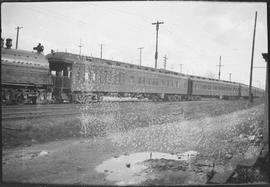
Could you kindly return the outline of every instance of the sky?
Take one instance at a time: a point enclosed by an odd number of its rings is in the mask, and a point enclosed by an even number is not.
[[[61,52],[68,52],[79,54],[81,41],[81,54],[89,56],[100,57],[101,45],[102,43],[102,58],[109,59],[135,64],[139,64],[140,52],[138,48],[142,47],[142,65],[151,67],[155,64],[156,26],[151,23],[159,21],[165,22],[159,26],[158,39],[158,68],[164,68],[164,56],[167,56],[166,69],[178,72],[182,69],[182,73],[214,78],[218,78],[219,60],[221,55],[221,80],[229,80],[230,72],[232,81],[249,84],[251,57],[253,34],[256,10],[258,12],[255,43],[254,60],[254,67],[265,67],[266,65],[261,53],[268,52],[267,39],[267,3],[244,2],[170,1],[131,1],[71,2],[5,3],[1,4],[1,18],[2,38],[13,38],[13,48],[16,42],[16,26],[24,27],[19,32],[18,49],[31,50],[39,43],[43,45],[45,54],[50,53],[51,49]],[[266,68],[253,68],[253,85],[265,89],[265,82]]]

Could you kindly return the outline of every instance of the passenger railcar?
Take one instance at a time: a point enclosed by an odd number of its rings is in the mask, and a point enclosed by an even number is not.
[[[239,84],[225,81],[220,81],[215,79],[211,79],[199,77],[193,77],[192,79],[193,83],[192,90],[192,95],[194,96],[213,97],[217,97],[225,99],[239,98],[241,96],[240,93],[239,89],[240,85]]]
[[[169,71],[159,70],[153,68],[136,65],[91,57],[84,57],[74,54],[57,52],[46,55],[50,63],[50,67],[54,82],[57,82],[58,92],[54,93],[61,99],[69,99],[78,102],[87,102],[104,95],[131,95],[137,97],[146,97],[155,100],[167,99],[168,100],[179,100],[186,99],[187,95],[188,77],[176,73],[171,75]]]
[[[115,61],[91,57],[87,57],[69,53],[60,52],[52,53],[47,55],[50,65],[50,69],[52,73],[55,87],[54,95],[57,95],[58,100],[64,100],[78,102],[90,102],[99,98],[104,95],[130,95],[134,97],[139,97],[148,98],[152,100],[163,100],[174,101],[199,99],[201,97],[216,97],[226,99],[245,97],[246,98],[248,94],[248,90],[245,85],[238,83],[207,78],[196,76],[190,76],[162,69],[157,69]],[[255,88],[253,88],[254,96],[261,96],[260,92]]]

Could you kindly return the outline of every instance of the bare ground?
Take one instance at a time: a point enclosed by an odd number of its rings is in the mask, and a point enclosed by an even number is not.
[[[104,136],[108,131],[121,132],[140,127],[144,127],[166,123],[185,121],[188,120],[221,115],[248,108],[246,100],[228,101],[219,100],[215,101],[206,101],[163,103],[150,103],[146,102],[138,103],[102,103],[98,106],[94,105],[81,105],[81,115],[64,117],[42,118],[36,118],[21,120],[12,120],[2,121],[2,145],[4,149],[17,147],[20,146],[30,146],[37,143],[43,143],[51,141],[60,140],[71,138]],[[90,114],[87,109],[97,107],[104,108],[104,112],[97,114]],[[263,103],[263,99],[256,99],[252,106],[254,106]],[[86,125],[88,128],[86,133],[84,132]]]
[[[155,184],[168,185],[192,184],[201,183],[205,180],[196,180],[202,171],[195,165],[203,161],[209,163],[215,163],[220,171],[233,155],[245,153],[249,146],[259,142],[262,125],[263,105],[257,100],[254,107],[246,109],[246,101],[220,101],[204,102],[152,104],[148,103],[136,103],[132,106],[128,105],[116,104],[113,108],[120,107],[114,113],[110,112],[96,116],[87,115],[87,108],[82,108],[82,115],[76,118],[39,120],[31,121],[25,121],[13,122],[13,126],[17,127],[20,131],[11,131],[16,135],[12,140],[7,133],[3,134],[6,139],[2,139],[5,146],[2,154],[3,158],[3,181],[38,183],[97,184],[115,184],[116,181],[110,181],[106,179],[107,173],[98,173],[94,169],[104,161],[114,156],[146,151],[152,152],[157,151],[167,153],[179,153],[190,150],[197,150],[200,154],[194,165],[192,178],[184,172],[166,167],[162,172],[153,170],[157,177],[146,180],[142,185],[151,185]],[[2,127],[10,127],[12,123],[8,122]],[[81,139],[82,135],[88,138]],[[267,179],[259,179],[263,182]],[[204,173],[208,174],[209,170]]]

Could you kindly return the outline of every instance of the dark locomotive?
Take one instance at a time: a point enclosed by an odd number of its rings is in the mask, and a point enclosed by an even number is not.
[[[22,50],[18,50],[12,49],[12,40],[7,38],[6,43],[6,47],[4,47],[4,42],[2,39],[1,41],[1,98],[2,104],[19,104],[30,103],[34,104],[39,103],[45,103],[49,101],[51,97],[52,84],[49,73],[49,65],[48,61],[39,48],[38,52],[33,52]]]
[[[44,57],[43,53],[43,46],[40,44],[33,49],[38,51],[33,52],[11,49],[11,40],[7,39],[6,48],[1,44],[2,82],[2,103],[10,104],[37,103],[62,103],[66,102],[83,103],[88,103],[101,100],[103,96],[119,96],[123,97],[127,96],[139,98],[147,98],[153,101],[170,101],[197,100],[203,97],[214,97],[227,99],[248,98],[248,86],[240,83],[212,79],[196,76],[182,74],[162,69],[158,69],[115,61],[85,56],[62,52],[52,52]],[[253,87],[252,92],[254,97],[260,97],[264,96],[264,90]]]

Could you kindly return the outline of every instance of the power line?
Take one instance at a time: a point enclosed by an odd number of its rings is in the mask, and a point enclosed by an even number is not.
[[[19,30],[23,28],[24,27],[21,27],[17,26],[16,28],[17,32],[16,39],[16,49],[18,49],[18,45],[19,35]]]
[[[253,36],[252,51],[251,60],[250,73],[250,77],[249,92],[249,102],[252,103],[253,101],[253,97],[251,92],[252,82],[253,65],[254,52],[255,40],[256,29],[257,15],[257,10],[255,13],[255,18],[254,29]]]
[[[140,59],[139,63],[140,61],[139,65],[141,66],[142,53],[142,49],[145,47],[141,47],[137,49],[141,50],[140,51],[140,58],[139,61]]]
[[[160,22],[158,21],[154,23],[152,23],[152,25],[156,25],[156,45],[155,60],[155,70],[157,68],[157,64],[158,52],[158,36],[159,24],[164,24],[164,22]]]
[[[220,58],[219,65],[216,66],[219,66],[219,71],[218,76],[220,81],[221,70],[221,67],[225,65],[221,65],[221,55]]]
[[[166,69],[166,64],[168,57],[167,59],[166,55],[162,58],[164,58],[164,69]]]
[[[102,59],[103,46],[103,44],[100,44],[100,58]]]
[[[79,54],[81,57],[81,49],[83,46],[81,42],[81,38],[80,40],[80,42],[79,46],[78,46],[80,50],[79,49]]]

